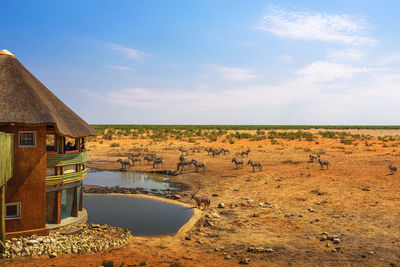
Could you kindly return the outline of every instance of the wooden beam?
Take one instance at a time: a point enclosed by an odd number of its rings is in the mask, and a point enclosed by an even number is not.
[[[81,187],[79,198],[80,198],[79,205],[79,211],[82,211],[83,209],[83,184],[80,185]]]
[[[5,223],[5,185],[3,185],[0,189],[0,239],[1,243],[0,244],[0,252],[3,253],[4,253],[5,249],[5,238],[6,234]]]
[[[78,217],[79,204],[78,197],[79,197],[78,194],[78,187],[75,187],[74,190],[74,195],[72,210],[72,217]]]
[[[56,191],[56,195],[54,201],[53,219],[53,223],[58,224],[61,222],[61,190],[57,190],[59,191]]]

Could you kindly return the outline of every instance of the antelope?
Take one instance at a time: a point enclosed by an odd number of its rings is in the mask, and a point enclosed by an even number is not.
[[[185,154],[188,155],[188,150],[183,148],[179,148],[179,150],[182,154],[183,156],[183,153],[187,153]]]
[[[320,163],[321,169],[322,171],[324,165],[325,166],[327,167],[328,170],[329,168],[330,163],[327,161],[326,160],[322,161],[319,159],[318,160],[319,165]]]
[[[120,163],[121,163],[121,170],[123,167],[126,171],[127,170],[127,166],[131,167],[132,166],[129,160],[125,160],[120,158],[116,161]]]
[[[247,164],[247,165],[251,165],[253,168],[253,172],[255,172],[255,167],[259,167],[259,170],[262,171],[262,164],[259,162],[254,162],[251,160],[249,160]]]
[[[230,154],[230,150],[228,149],[221,148],[221,152],[225,153],[223,154],[226,155],[226,153]]]
[[[139,163],[143,160],[140,158],[129,157],[128,160],[131,160],[133,164],[133,166],[135,166],[135,162],[139,162]]]
[[[179,158],[180,163],[181,162],[186,160],[186,159],[182,154]]]
[[[252,151],[249,149],[245,150],[247,151],[243,151],[239,154],[243,157],[245,154],[248,158],[249,151],[250,152]]]
[[[310,162],[314,162],[318,160],[319,158],[320,160],[320,155],[318,154],[310,154],[309,156]]]
[[[156,168],[157,165],[161,165],[164,166],[164,161],[161,159],[154,159],[153,162],[153,168]]]
[[[185,166],[189,166],[189,170],[192,163],[189,161],[182,161],[178,163],[177,166],[177,170],[178,172],[181,167],[181,172],[183,171]]]
[[[209,207],[210,203],[210,200],[208,196],[196,196],[196,194],[199,190],[200,189],[200,185],[198,185],[198,188],[194,190],[192,194],[191,195],[191,199],[194,199],[196,202],[198,209],[200,209],[201,204],[204,203],[204,207],[203,210]]]
[[[192,159],[191,161],[191,165],[192,163],[195,167],[195,172],[199,172],[199,168],[202,168],[202,171],[205,172],[206,170],[206,164],[202,162],[197,162],[196,160]]]
[[[234,162],[236,166],[236,168],[237,170],[239,165],[240,165],[242,169],[243,167],[243,161],[241,160],[236,159],[238,158],[233,158],[231,162]]]
[[[397,173],[397,167],[391,164],[388,166],[388,168],[391,173],[392,176],[396,171]]]

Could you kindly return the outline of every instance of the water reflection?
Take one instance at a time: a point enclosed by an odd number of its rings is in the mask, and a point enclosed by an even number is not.
[[[143,188],[148,190],[152,189],[163,190],[168,189],[173,190],[166,181],[169,179],[164,176],[154,175],[139,173],[128,172],[108,171],[94,171],[92,172],[88,172],[87,178],[84,179],[84,184],[92,185],[107,186],[116,186],[132,188]]]

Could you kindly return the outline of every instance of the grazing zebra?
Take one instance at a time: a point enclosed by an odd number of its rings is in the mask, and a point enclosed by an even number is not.
[[[327,167],[328,170],[329,168],[330,163],[327,161],[326,160],[322,161],[319,159],[318,160],[319,165],[320,163],[321,169],[322,171],[324,165],[325,166]]]
[[[134,166],[135,166],[135,162],[139,162],[139,163],[143,160],[141,158],[129,157],[128,159],[132,161],[133,165]]]
[[[179,158],[180,163],[181,162],[186,160],[187,159],[183,156],[185,155],[181,155]]]
[[[220,150],[216,149],[212,151],[212,157],[218,156],[219,158],[219,156],[222,152],[222,150]]]
[[[164,166],[164,161],[161,159],[157,159],[153,160],[153,168],[155,168],[158,166],[156,165],[160,165]]]
[[[188,166],[190,171],[190,167],[192,163],[189,161],[182,161],[178,163],[177,166],[177,170],[178,172],[181,168],[181,172],[183,171],[185,166]]]
[[[131,167],[132,166],[129,160],[125,160],[120,158],[116,161],[120,163],[121,163],[121,170],[122,168],[126,170],[127,170],[127,166]]]
[[[195,172],[199,172],[199,168],[202,168],[203,172],[207,171],[206,170],[206,164],[202,162],[197,162],[196,160],[192,159],[191,164],[193,164],[195,167]]]
[[[197,188],[195,188],[195,189],[191,195],[191,199],[193,199],[197,202],[196,203],[199,210],[201,205],[203,202],[205,206],[204,206],[203,210],[210,206],[210,200],[208,196],[196,196],[196,194],[199,190],[200,189],[200,185],[199,184]]]
[[[205,150],[208,154],[209,156],[211,152],[212,153],[213,150],[210,146],[210,148],[205,148]]]
[[[317,162],[318,159],[320,159],[320,155],[318,154],[310,154],[309,156],[310,162]]]
[[[253,168],[253,172],[255,172],[255,167],[259,167],[259,170],[262,171],[262,164],[259,162],[254,162],[251,160],[249,160],[247,164],[247,165],[251,165]]]
[[[140,151],[139,153],[132,154],[131,157],[133,157],[133,158],[141,156],[141,155]]]
[[[249,151],[250,152],[252,151],[249,149],[245,150],[247,151],[243,151],[239,154],[243,157],[245,154],[248,158]]]
[[[179,150],[182,154],[183,156],[183,153],[187,153],[185,154],[188,155],[188,150],[183,148],[179,148]]]
[[[148,164],[153,161],[154,161],[152,157],[145,156],[143,159],[145,161],[147,161],[147,165]]]
[[[228,149],[221,148],[221,152],[225,153],[224,154],[224,155],[229,154],[230,154],[230,150]]]
[[[238,169],[238,166],[242,166],[240,167],[243,168],[243,160],[240,160],[236,158],[233,158],[231,162],[234,162],[236,166],[236,169]]]
[[[397,167],[392,165],[391,163],[388,167],[388,168],[391,173],[392,176],[396,171],[397,173]]]
[[[163,157],[161,156],[157,156],[156,154],[152,154],[152,157],[153,161],[158,160],[163,160]]]

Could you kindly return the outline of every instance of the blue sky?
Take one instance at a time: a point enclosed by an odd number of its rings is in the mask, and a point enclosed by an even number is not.
[[[65,103],[90,123],[165,124],[351,124],[400,125],[400,40],[398,12],[400,5],[399,1],[233,1],[214,0],[192,1],[149,1],[2,1],[0,49],[8,49],[37,77]]]

